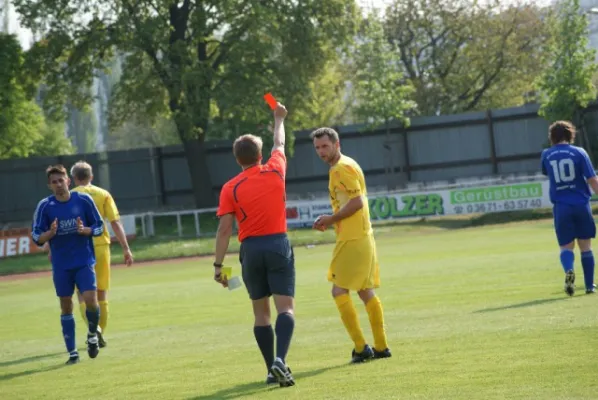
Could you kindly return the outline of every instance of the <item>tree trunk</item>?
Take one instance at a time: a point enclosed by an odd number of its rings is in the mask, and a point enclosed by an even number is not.
[[[195,138],[183,140],[183,146],[189,170],[195,206],[199,208],[208,208],[217,206],[217,197],[213,190],[209,167],[207,160],[207,154],[203,135],[199,138]]]

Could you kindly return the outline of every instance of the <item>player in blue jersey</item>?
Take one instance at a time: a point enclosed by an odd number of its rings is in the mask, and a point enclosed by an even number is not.
[[[76,285],[86,302],[86,314],[89,325],[89,332],[87,338],[88,352],[89,358],[95,358],[99,352],[97,329],[99,318],[99,306],[97,298],[95,270],[95,257],[92,236],[101,236],[104,228],[102,219],[92,199],[88,194],[69,191],[70,181],[65,168],[61,165],[48,167],[46,171],[49,187],[54,194],[38,202],[33,218],[32,239],[39,247],[48,241],[52,256],[51,258],[54,286],[60,301],[62,330],[69,357],[67,364],[74,364],[80,361],[75,341],[75,321],[73,315],[73,303],[72,298]]]
[[[594,257],[591,248],[591,241],[596,235],[596,227],[592,213],[590,203],[591,193],[589,187],[598,194],[598,179],[586,151],[582,148],[573,145],[576,131],[574,126],[568,121],[558,121],[549,126],[549,138],[552,146],[542,152],[541,161],[542,173],[548,176],[550,188],[550,199],[553,204],[554,223],[557,240],[561,249],[560,260],[565,273],[565,292],[572,297],[575,291],[574,250],[576,241],[579,246],[586,290],[587,294],[595,293],[596,287],[594,283]]]

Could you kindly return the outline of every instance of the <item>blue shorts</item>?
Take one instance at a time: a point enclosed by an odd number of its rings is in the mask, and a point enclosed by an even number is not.
[[[557,239],[560,246],[562,246],[572,242],[576,239],[593,239],[596,235],[596,226],[589,203],[584,205],[573,205],[556,203],[553,208],[554,223]]]
[[[274,295],[295,296],[295,276],[294,253],[292,246],[286,234],[276,234],[259,237],[249,237],[242,242],[239,255],[239,259],[242,267],[242,277],[250,298],[256,300]]]
[[[86,266],[72,269],[53,269],[53,280],[56,291],[57,297],[70,297],[74,294],[75,286],[77,287],[80,293],[91,290],[97,290],[95,270],[93,266]]]

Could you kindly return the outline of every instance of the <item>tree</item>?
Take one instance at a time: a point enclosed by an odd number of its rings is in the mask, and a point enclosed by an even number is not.
[[[73,150],[69,142],[58,140],[47,125],[42,111],[33,100],[34,83],[23,71],[24,56],[16,35],[0,34],[0,159],[14,158],[53,154],[63,151],[59,154],[68,154]]]
[[[97,130],[98,121],[92,111],[86,108],[84,109],[79,109],[71,104],[67,103],[66,108],[68,111],[68,118],[66,122],[67,129],[70,137],[72,137],[76,148],[79,153],[92,153],[96,150]]]
[[[65,134],[65,124],[61,122],[50,121],[46,119],[41,129],[42,139],[34,144],[33,149],[33,155],[38,156],[49,156],[73,154],[75,149],[72,142],[67,137]]]
[[[396,0],[387,10],[384,24],[387,37],[400,57],[406,76],[416,89],[415,96],[419,114],[426,115],[447,114],[519,105],[523,103],[525,93],[532,90],[534,78],[542,71],[547,55],[547,42],[549,38],[544,10],[533,4],[524,5],[498,0],[482,2],[475,0]]]
[[[555,14],[550,18],[554,40],[550,49],[553,57],[553,61],[540,77],[538,81],[541,99],[540,115],[551,123],[557,120],[570,120],[579,127],[583,144],[591,155],[589,143],[583,122],[583,109],[596,98],[597,92],[593,80],[594,74],[598,71],[595,62],[595,50],[588,48],[588,20],[586,14],[581,12],[579,0],[563,0],[557,5]]]
[[[324,126],[332,126],[350,123],[350,105],[347,96],[350,94],[347,87],[350,76],[350,71],[344,60],[339,53],[338,57],[331,58],[323,67],[323,71],[308,82],[308,86],[310,95],[302,99],[302,104],[296,104],[296,109],[290,117],[290,121],[294,126],[298,126],[304,128],[314,128]]]
[[[388,182],[388,190],[396,188],[395,173],[394,151],[391,145],[390,129],[393,122],[405,127],[410,125],[409,113],[416,108],[415,102],[410,99],[415,89],[404,77],[400,58],[393,52],[391,47],[384,35],[383,27],[376,13],[372,12],[363,24],[360,37],[360,42],[353,51],[353,66],[355,74],[353,81],[355,95],[357,102],[355,109],[355,115],[368,122],[371,129],[384,125],[387,137],[386,147],[389,153],[389,166],[386,171],[390,176]]]
[[[19,70],[22,59],[22,50],[15,36],[0,33],[0,158],[25,157],[31,153],[31,148],[36,139],[40,138],[38,127],[43,123],[43,118],[35,109],[35,105],[27,101],[24,90],[19,84]]]
[[[159,119],[153,124],[138,122],[126,122],[111,132],[108,142],[108,150],[125,150],[135,148],[157,147],[180,144],[180,139],[177,133],[174,124],[169,119]]]
[[[191,177],[196,207],[213,206],[214,199],[206,156],[205,140],[213,128],[220,134],[231,127],[226,121],[235,120],[234,127],[241,132],[252,129],[270,118],[270,113],[263,103],[262,96],[267,91],[273,91],[288,107],[292,115],[296,104],[302,104],[310,94],[308,82],[320,73],[330,58],[347,42],[353,33],[356,8],[354,0],[208,0],[112,0],[94,3],[84,0],[66,2],[55,0],[15,0],[14,4],[25,26],[43,34],[44,40],[35,45],[32,70],[46,77],[46,83],[53,88],[53,95],[45,105],[48,110],[59,113],[67,98],[76,104],[88,104],[91,98],[81,87],[89,87],[94,70],[105,68],[109,59],[116,53],[125,55],[121,79],[115,88],[111,120],[117,124],[136,114],[138,118],[169,117],[175,125],[184,148]]]

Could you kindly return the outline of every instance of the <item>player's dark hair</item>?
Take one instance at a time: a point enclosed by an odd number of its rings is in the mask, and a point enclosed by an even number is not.
[[[574,142],[576,133],[576,128],[571,122],[567,121],[557,121],[550,125],[549,130],[549,138],[552,145],[563,142],[572,143]]]
[[[91,165],[84,161],[79,161],[71,167],[71,176],[80,181],[87,181],[91,179],[93,173]]]
[[[63,165],[59,164],[57,165],[52,165],[47,167],[46,172],[47,178],[49,179],[51,175],[56,174],[64,175],[67,176],[67,172],[66,168]]]
[[[245,134],[236,139],[233,145],[233,153],[239,164],[243,166],[248,166],[256,163],[261,159],[263,142],[259,137],[253,135]]]
[[[317,138],[328,137],[332,143],[335,143],[339,141],[339,135],[334,129],[327,127],[323,127],[318,129],[317,129],[310,134],[310,138],[312,139]]]

